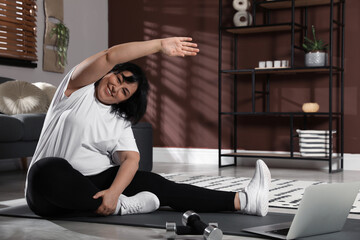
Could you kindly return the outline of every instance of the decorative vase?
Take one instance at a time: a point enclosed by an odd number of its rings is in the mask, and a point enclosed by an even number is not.
[[[318,111],[320,107],[318,103],[312,102],[307,102],[309,103],[304,103],[302,107],[303,112],[311,113],[318,112]]]
[[[326,52],[318,51],[316,52],[309,52],[305,54],[305,66],[310,67],[320,67],[325,66],[327,65],[327,61],[328,55]]]

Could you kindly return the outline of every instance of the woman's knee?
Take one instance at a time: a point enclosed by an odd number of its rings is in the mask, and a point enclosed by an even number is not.
[[[64,168],[71,168],[71,166],[65,159],[53,157],[49,157],[37,161],[31,168],[28,177],[29,181],[41,182],[48,181],[50,177],[54,177],[56,176],[62,172]]]
[[[68,162],[68,161],[62,158],[54,157],[46,157],[48,158],[44,158],[37,161],[34,165],[36,165],[41,169],[51,170],[66,167],[71,166]]]

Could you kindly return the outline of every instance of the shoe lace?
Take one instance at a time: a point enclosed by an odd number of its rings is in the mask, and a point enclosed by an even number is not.
[[[121,203],[124,209],[127,209],[127,212],[131,214],[132,213],[137,213],[142,209],[142,205],[141,204],[137,202],[138,203],[131,203],[129,204],[125,202],[123,202]]]

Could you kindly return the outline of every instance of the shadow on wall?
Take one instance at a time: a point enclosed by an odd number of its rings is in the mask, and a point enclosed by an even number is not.
[[[218,86],[217,68],[218,52],[218,0],[137,0],[127,1],[109,0],[109,46],[136,40],[144,40],[177,35],[189,35],[199,44],[201,52],[196,58],[170,58],[157,54],[134,61],[145,68],[151,84],[151,88],[148,110],[144,120],[151,122],[154,127],[154,145],[160,147],[176,147],[217,148]],[[271,108],[275,111],[299,111],[304,101],[318,101],[322,110],[327,108],[326,88],[328,79],[325,75],[313,82],[311,73],[305,82],[303,76],[276,76],[271,78]],[[360,128],[357,128],[359,107],[358,101],[359,83],[357,74],[359,49],[355,47],[359,32],[356,24],[347,24],[345,34],[345,126],[345,152],[357,153],[360,140]],[[242,36],[238,44],[238,68],[255,68],[260,60],[289,59],[290,54],[289,49],[290,39],[287,33],[252,35]],[[281,122],[272,124],[263,119],[264,124],[245,119],[239,123],[238,148],[252,150],[257,149],[274,151],[288,151],[288,145],[282,140],[290,133],[286,129],[278,131]],[[315,24],[321,37],[326,39],[328,24],[328,9],[312,8],[309,12],[309,24]],[[246,111],[250,108],[251,78],[245,75],[238,86],[238,111]],[[223,111],[231,111],[233,107],[232,84],[232,76],[223,73]],[[232,62],[231,58],[233,49],[232,38],[230,34],[223,38],[223,69],[229,69]],[[346,6],[346,22],[357,23],[359,17],[358,12],[360,1],[348,0]],[[222,126],[223,130],[223,148],[229,148],[233,137],[231,126],[233,122],[232,117],[224,117]],[[235,12],[230,1],[224,1],[223,23],[227,26],[232,26],[232,19]],[[289,15],[280,10],[278,15],[273,15],[275,21],[289,21]],[[260,94],[256,99],[256,110],[265,108]],[[303,63],[303,51],[298,51],[295,57],[299,66]],[[263,89],[262,83],[265,77],[258,77],[256,90]],[[262,23],[261,13],[256,21]],[[260,139],[253,139],[253,135],[260,135]],[[313,90],[305,90],[306,86]],[[339,59],[332,59],[337,63]],[[266,130],[262,125],[267,126]]]
[[[218,64],[217,60],[218,54],[218,6],[216,1],[177,1],[173,0],[151,1],[143,0],[143,34],[144,40],[175,36],[190,36],[199,45],[200,51],[197,57],[175,58],[159,54],[148,56],[145,62],[146,70],[151,86],[148,108],[145,120],[150,122],[154,128],[154,145],[162,147],[184,147],[207,148],[217,148],[218,86],[218,79],[217,74]]]

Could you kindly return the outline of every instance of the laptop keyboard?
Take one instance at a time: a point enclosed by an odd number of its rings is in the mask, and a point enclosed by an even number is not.
[[[270,231],[268,232],[270,233],[279,234],[280,235],[287,236],[288,232],[289,232],[289,228],[284,228],[286,229],[281,229]]]

